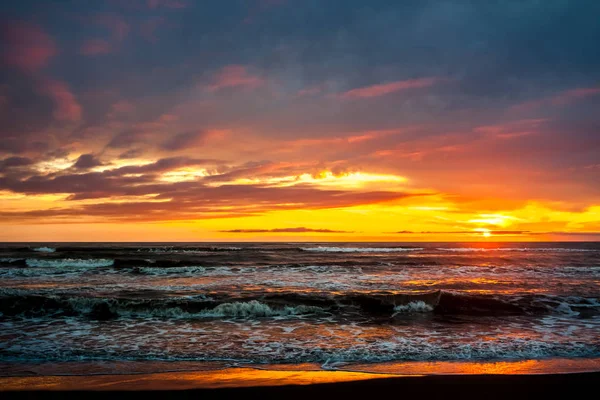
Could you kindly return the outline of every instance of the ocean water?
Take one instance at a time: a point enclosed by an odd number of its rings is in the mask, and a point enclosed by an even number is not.
[[[364,370],[377,370],[382,363],[422,362],[494,362],[561,359],[588,360],[600,358],[600,243],[371,243],[117,244],[4,244],[0,245],[0,375],[11,375],[37,365],[41,370],[92,373],[103,365],[129,365],[137,371],[171,370],[176,366],[219,368],[230,366],[278,366],[311,365],[326,369],[351,369],[354,364]]]

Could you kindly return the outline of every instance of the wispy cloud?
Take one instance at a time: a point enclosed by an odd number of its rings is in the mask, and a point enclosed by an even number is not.
[[[374,97],[378,97],[405,90],[419,88],[423,88],[432,86],[439,82],[441,78],[433,77],[426,78],[423,78],[398,81],[362,87],[354,89],[342,93],[338,96],[344,99],[371,98]]]
[[[229,65],[224,67],[215,74],[209,88],[211,91],[215,91],[226,88],[237,87],[247,87],[252,88],[260,86],[264,83],[264,79],[249,72],[245,66],[239,65]]]
[[[545,106],[562,106],[593,96],[600,94],[600,87],[589,87],[585,88],[578,88],[564,91],[552,96],[526,102],[513,106],[512,109],[516,111],[530,111]]]

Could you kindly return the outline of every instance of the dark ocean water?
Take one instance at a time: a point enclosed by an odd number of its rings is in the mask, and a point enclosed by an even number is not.
[[[399,244],[365,243],[327,244],[321,243],[217,244],[56,244],[0,244],[0,361],[3,373],[24,364],[119,362],[214,362],[220,365],[316,363],[324,367],[394,361],[458,361],[531,360],[560,358],[581,359],[600,357],[600,243],[493,243],[477,244],[437,243]]]

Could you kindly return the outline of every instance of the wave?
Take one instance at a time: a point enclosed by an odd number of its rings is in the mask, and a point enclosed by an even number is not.
[[[303,248],[300,249],[304,251],[315,252],[323,252],[346,253],[385,253],[402,252],[406,252],[424,250],[423,248],[394,247],[372,248],[374,247],[335,247],[317,246],[319,247]]]
[[[170,254],[195,254],[199,253],[222,252],[226,252],[246,250],[250,250],[253,248],[229,247],[205,247],[193,248],[171,247],[154,247],[150,248],[140,248],[136,249],[136,252],[141,253],[156,253],[161,254],[165,253]]]
[[[594,249],[568,248],[544,248],[540,247],[515,248],[502,247],[498,248],[487,248],[465,247],[460,247],[456,248],[437,248],[438,251],[457,252],[596,252],[600,251],[600,250]]]
[[[328,313],[341,316],[360,315],[367,317],[389,318],[414,313],[433,313],[441,315],[486,316],[556,314],[567,316],[591,316],[600,314],[600,303],[597,298],[565,297],[541,295],[507,296],[473,295],[453,292],[439,291],[416,293],[390,293],[386,292],[329,294],[316,293],[304,294],[289,292],[231,297],[225,296],[209,297],[202,295],[179,297],[161,297],[143,298],[143,293],[128,298],[126,293],[118,297],[90,297],[56,293],[32,294],[27,291],[3,291],[0,296],[0,313],[9,316],[65,316],[82,315],[97,319],[148,317],[183,319],[228,317],[241,318],[276,317]]]
[[[346,272],[358,273],[362,273],[361,267],[351,267],[336,265],[308,265],[304,266],[288,265],[269,265],[267,266],[245,267],[227,267],[179,266],[167,268],[161,267],[135,267],[126,271],[132,273],[145,275],[162,276],[170,275],[193,276],[238,276],[242,274],[262,273],[269,274],[277,273],[278,274],[338,274]]]
[[[26,265],[30,267],[52,267],[56,268],[65,267],[80,267],[84,268],[105,267],[113,266],[115,260],[109,259],[73,259],[68,258],[64,259],[26,259]]]
[[[26,266],[25,261],[25,259],[19,258],[0,258],[0,264],[8,264],[8,266]]]
[[[394,307],[394,315],[408,313],[416,313],[431,312],[434,310],[434,306],[428,304],[423,301],[413,301],[405,305],[399,305]]]
[[[216,301],[201,295],[190,298],[168,299],[133,299],[113,298],[75,297],[55,295],[28,295],[23,293],[15,292],[13,296],[0,297],[0,315],[28,317],[52,316],[57,317],[82,315],[99,320],[107,320],[120,317],[131,318],[158,318],[181,319],[222,318],[243,318],[250,319],[257,318],[294,316],[310,314],[321,314],[327,312],[322,308],[317,306],[304,304],[292,305],[284,305],[275,303],[267,304],[258,300],[223,302]]]
[[[55,248],[47,247],[37,247],[39,248],[34,248],[33,251],[38,252],[49,253],[53,253],[57,250]]]

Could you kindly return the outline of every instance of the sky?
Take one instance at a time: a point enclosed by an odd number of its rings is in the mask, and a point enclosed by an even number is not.
[[[156,0],[38,1],[25,0],[0,4],[0,241],[600,241],[600,2],[593,0],[369,0]]]

